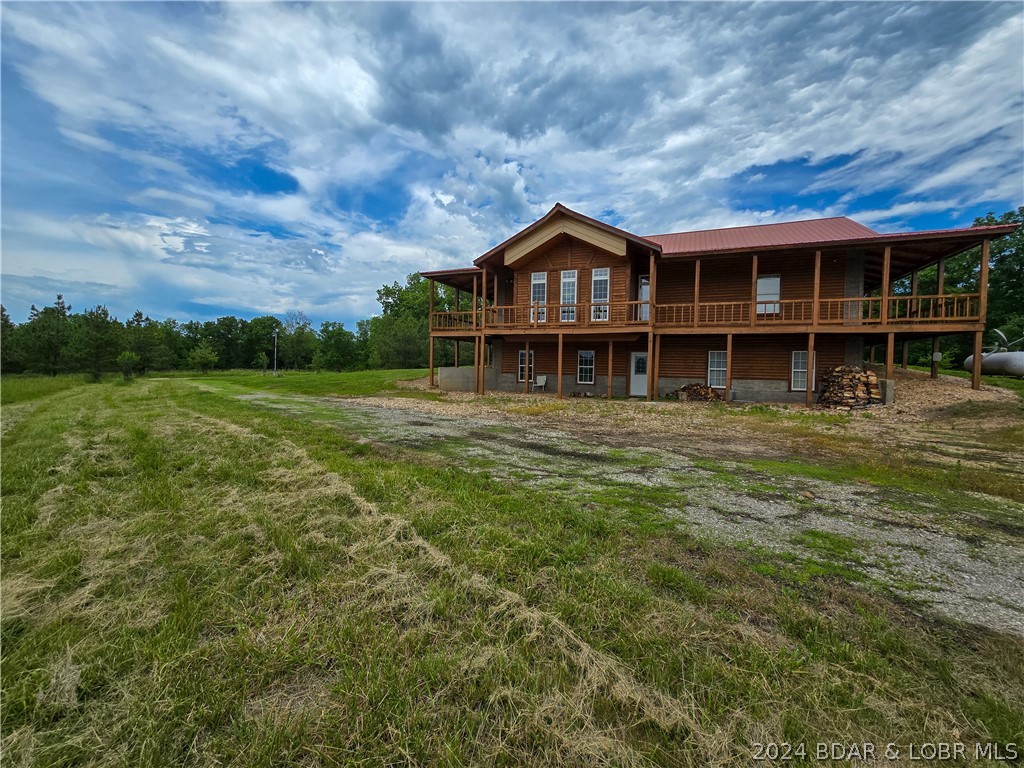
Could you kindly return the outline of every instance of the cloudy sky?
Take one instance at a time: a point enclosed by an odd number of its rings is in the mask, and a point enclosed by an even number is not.
[[[17,322],[62,291],[76,309],[102,302],[122,318],[138,307],[157,318],[202,319],[304,310],[311,318],[350,323],[375,311],[375,288],[421,269],[461,266],[547,211],[556,201],[640,234],[846,214],[883,232],[964,225],[988,211],[1003,212],[1024,203],[1024,17],[1021,3],[506,4],[2,3],[2,300]]]

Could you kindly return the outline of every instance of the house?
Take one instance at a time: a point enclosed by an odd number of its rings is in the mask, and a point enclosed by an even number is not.
[[[892,379],[896,343],[929,336],[936,351],[941,334],[972,334],[978,362],[985,321],[989,242],[1015,230],[1016,224],[884,235],[845,217],[657,235],[639,236],[557,205],[547,215],[477,258],[471,267],[421,273],[430,281],[430,333],[431,385],[435,383],[434,350],[437,343],[455,343],[456,365],[436,372],[441,389],[527,391],[540,386],[561,396],[573,392],[654,399],[687,383],[700,382],[721,390],[727,399],[812,403],[818,380],[833,366],[862,364],[865,346],[885,345],[885,379]],[[946,259],[980,245],[980,293],[947,295],[942,288]],[[938,285],[919,293],[918,272],[937,263]],[[448,292],[450,311],[435,311],[438,286]],[[473,343],[473,367],[459,365],[459,350]],[[893,284],[909,276],[909,293],[896,293]],[[978,364],[973,371],[973,387],[981,385]]]

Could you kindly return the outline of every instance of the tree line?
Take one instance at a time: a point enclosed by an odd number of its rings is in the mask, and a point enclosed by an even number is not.
[[[324,321],[316,329],[302,312],[288,312],[283,318],[267,315],[248,320],[229,315],[210,321],[155,320],[139,310],[122,323],[101,304],[76,313],[59,293],[53,305],[40,309],[32,305],[27,322],[15,324],[4,307],[0,306],[0,369],[4,373],[88,373],[98,380],[105,372],[120,371],[126,378],[149,371],[234,369],[245,368],[265,371],[274,365],[275,339],[278,370],[342,371],[375,368],[419,368],[428,365],[428,282],[416,274],[407,277],[404,286],[396,282],[376,291],[382,314],[358,322],[354,332],[340,322]],[[438,311],[450,310],[450,296],[443,291],[436,301]],[[450,364],[451,350],[438,348],[437,364]]]

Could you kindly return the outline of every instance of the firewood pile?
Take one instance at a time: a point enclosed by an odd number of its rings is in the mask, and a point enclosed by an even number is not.
[[[877,376],[873,371],[866,371],[854,366],[841,366],[835,368],[822,380],[818,403],[830,408],[846,410],[859,409],[883,402]]]
[[[674,394],[679,400],[702,401],[710,401],[723,400],[724,396],[721,392],[703,384],[697,383],[692,383],[676,390]]]

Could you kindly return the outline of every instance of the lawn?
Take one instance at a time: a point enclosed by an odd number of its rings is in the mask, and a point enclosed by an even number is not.
[[[58,388],[38,396],[38,406],[4,427],[2,479],[2,709],[4,757],[14,764],[239,765],[748,765],[758,742],[874,742],[1024,742],[1024,641],[1019,637],[945,619],[845,574],[859,543],[810,531],[800,539],[839,566],[811,571],[767,550],[711,542],[683,529],[659,510],[687,500],[609,493],[587,500],[464,468],[432,451],[369,433],[356,422],[328,421],[316,410],[259,407],[236,394],[248,391],[320,397],[388,393],[421,371],[364,374],[213,375]],[[635,457],[624,451],[608,460],[626,465]]]

